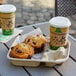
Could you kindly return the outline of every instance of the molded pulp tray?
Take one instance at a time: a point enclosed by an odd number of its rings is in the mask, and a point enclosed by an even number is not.
[[[68,40],[67,49],[66,50],[67,53],[66,53],[66,56],[57,60],[54,60],[50,58],[50,60],[46,60],[46,59],[34,59],[32,58],[32,59],[19,59],[19,58],[12,58],[12,57],[10,57],[10,51],[11,51],[11,48],[10,48],[10,50],[8,51],[7,57],[10,61],[13,64],[17,66],[31,66],[31,67],[36,67],[39,66],[41,63],[44,63],[44,66],[53,67],[54,65],[56,65],[56,64],[60,64],[66,61],[69,58],[69,53],[70,53],[70,42]],[[19,35],[15,40],[13,43],[11,47],[15,46],[17,44],[21,42],[23,42],[21,40],[23,40],[23,39],[25,36],[22,36],[20,37]],[[42,56],[43,54],[41,54]],[[47,47],[45,48],[46,49]],[[47,46],[47,45],[46,45]],[[55,52],[55,51],[54,52]]]

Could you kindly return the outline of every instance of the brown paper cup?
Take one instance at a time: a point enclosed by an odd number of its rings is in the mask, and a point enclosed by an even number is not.
[[[15,10],[13,9],[14,6],[13,5],[2,5],[0,6],[1,10],[0,10],[0,24],[2,28],[2,33],[3,33],[3,35],[12,35],[14,31],[14,27],[15,27],[15,12],[14,12],[16,9]],[[11,8],[10,6],[12,6]],[[6,7],[8,7],[6,8]],[[1,6],[2,6],[2,7]],[[9,8],[10,7],[10,8]],[[8,9],[7,8],[8,8]],[[12,10],[11,10],[12,9]]]

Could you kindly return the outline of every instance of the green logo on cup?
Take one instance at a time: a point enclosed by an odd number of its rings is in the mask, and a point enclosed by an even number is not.
[[[12,35],[14,31],[14,29],[10,29],[9,31],[3,30],[1,31],[3,31],[3,35]]]

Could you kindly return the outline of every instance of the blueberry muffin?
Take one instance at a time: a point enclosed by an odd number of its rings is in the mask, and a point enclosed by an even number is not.
[[[25,38],[24,43],[31,45],[33,48],[34,46],[34,49],[35,53],[39,53],[43,51],[44,49],[45,43],[46,45],[47,40],[44,36],[40,34],[41,35],[35,35],[29,36]]]
[[[10,56],[14,58],[15,58],[28,59],[32,57],[34,54],[34,48],[28,44],[23,43],[19,43],[21,44],[18,44],[15,46],[11,48]]]

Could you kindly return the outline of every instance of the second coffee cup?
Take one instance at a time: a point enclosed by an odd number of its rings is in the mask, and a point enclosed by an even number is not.
[[[50,25],[50,48],[54,50],[56,50],[60,47],[63,47],[67,45],[68,40],[69,28],[71,25],[71,23],[69,19],[65,17],[57,16],[59,17],[55,17],[53,18],[49,21]]]

